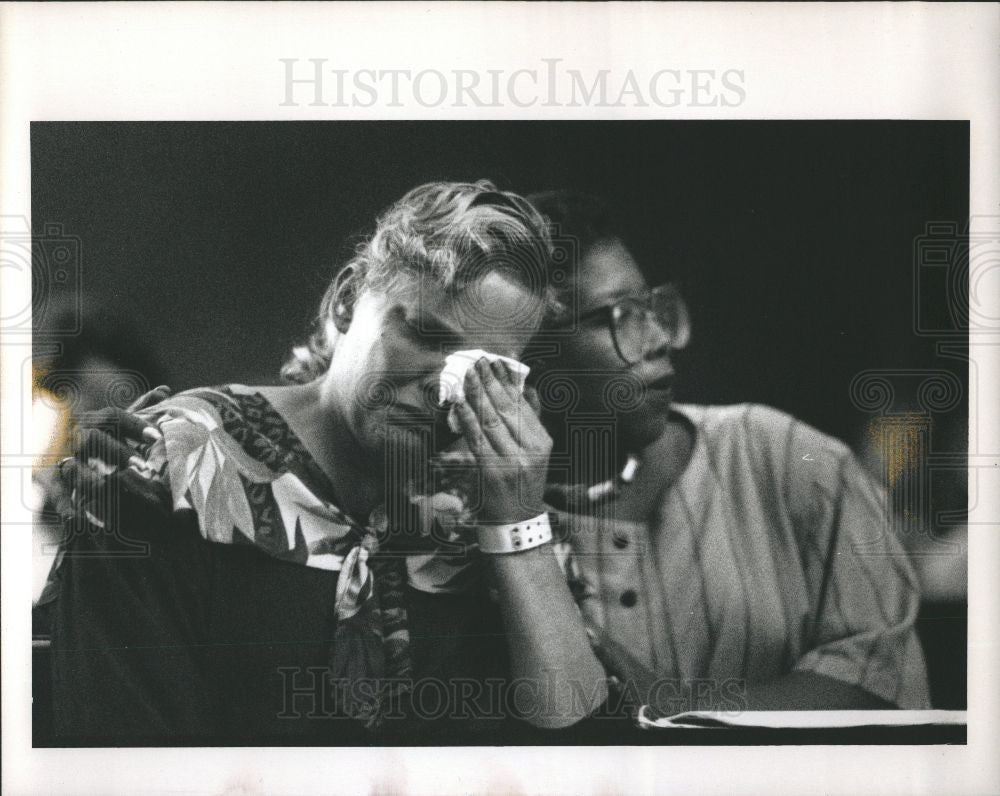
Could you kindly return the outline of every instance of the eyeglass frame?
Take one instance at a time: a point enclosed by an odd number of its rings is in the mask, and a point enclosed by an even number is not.
[[[577,320],[581,322],[605,313],[606,321],[617,355],[628,365],[634,365],[641,361],[645,348],[638,358],[631,359],[624,354],[622,344],[619,339],[618,328],[623,306],[629,304],[639,304],[644,312],[644,319],[648,336],[649,324],[654,321],[669,335],[669,331],[660,320],[652,305],[653,300],[658,296],[668,296],[679,308],[680,323],[676,341],[672,339],[669,345],[672,350],[682,350],[690,340],[690,320],[686,303],[673,283],[668,282],[650,289],[644,297],[628,296],[619,299],[609,304],[594,308],[580,315]]]

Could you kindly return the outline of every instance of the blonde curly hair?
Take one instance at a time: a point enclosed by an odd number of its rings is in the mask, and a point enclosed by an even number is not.
[[[388,209],[378,221],[374,233],[357,246],[354,257],[344,265],[325,292],[312,331],[304,345],[296,346],[280,373],[285,382],[304,383],[316,379],[328,370],[338,333],[333,319],[338,303],[355,300],[365,289],[391,292],[412,284],[413,277],[432,280],[443,289],[458,288],[492,270],[502,270],[525,284],[548,305],[552,301],[548,284],[549,260],[553,251],[547,222],[530,203],[516,193],[499,191],[490,181],[481,180],[474,183],[434,182],[415,187]]]

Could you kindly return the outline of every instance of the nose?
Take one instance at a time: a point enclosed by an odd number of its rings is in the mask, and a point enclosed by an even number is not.
[[[654,360],[668,358],[671,350],[672,336],[656,317],[653,312],[649,311],[646,316],[647,328],[646,340],[643,353],[643,360]]]

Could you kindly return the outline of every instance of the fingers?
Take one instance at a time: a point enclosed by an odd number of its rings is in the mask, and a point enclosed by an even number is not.
[[[533,386],[526,384],[523,391],[524,398],[532,409],[536,416],[540,417],[542,413],[540,399],[537,391]]]
[[[87,502],[86,496],[95,494],[104,481],[106,475],[114,470],[97,465],[84,464],[70,456],[58,463],[56,469],[62,490],[70,499],[70,505],[74,505]]]
[[[467,400],[455,404],[454,409],[460,431],[465,439],[473,457],[479,466],[490,467],[505,461],[512,461],[516,453],[513,442],[502,421],[496,420],[488,429],[481,418],[482,408],[474,410],[467,393]],[[493,417],[496,418],[495,412],[488,406],[488,397],[479,399],[487,404],[485,412],[493,412]]]
[[[483,357],[466,373],[465,400],[454,405],[454,412],[459,428],[475,457],[483,477],[483,495],[476,514],[481,520],[489,522],[506,521],[526,507],[542,504],[542,491],[547,469],[548,450],[551,443],[541,426],[534,437],[523,427],[526,415],[537,425],[539,421],[530,411],[511,375],[503,363],[492,363]],[[537,511],[523,516],[536,516]]]
[[[123,510],[124,498],[134,499],[138,505],[144,505],[144,511],[150,505],[169,506],[170,500],[169,489],[161,480],[153,479],[133,468],[122,469],[116,473],[113,469],[92,464],[84,464],[74,458],[68,457],[57,464],[56,468],[64,497],[60,512],[65,516],[85,511],[89,512],[99,520],[105,522],[111,519],[107,516],[109,495],[123,499],[115,504]]]
[[[125,410],[110,407],[99,411],[83,413],[77,420],[77,427],[83,430],[96,430],[109,435],[121,441],[130,441],[138,443],[158,440],[162,436],[158,428],[152,423],[132,413],[133,409]]]
[[[496,453],[505,456],[512,456],[524,451],[539,451],[545,448],[548,436],[536,412],[517,386],[515,377],[507,363],[500,361],[489,362],[483,357],[466,374],[466,396],[478,420],[484,436],[492,445]]]
[[[103,463],[112,469],[127,466],[129,460],[134,454],[133,448],[119,438],[105,430],[97,428],[80,428],[74,436],[73,453],[76,458],[82,462],[97,460]]]
[[[461,432],[467,443],[470,450],[478,461],[487,448],[489,444],[482,430],[478,417],[466,401],[460,401],[454,405],[454,412]]]
[[[81,481],[81,465],[74,457],[67,457],[57,463],[55,469],[59,482],[66,493],[71,495]]]
[[[511,413],[508,427],[515,442],[529,449],[534,449],[539,441],[549,437],[541,421],[541,406],[537,391],[526,383],[521,389],[517,385],[517,377],[510,365],[505,362],[503,363],[505,386],[516,408],[516,413]]]
[[[124,438],[137,442],[160,439],[161,434],[153,423],[132,413],[141,410],[130,407],[126,410],[115,409],[115,420]],[[163,398],[153,402],[157,402]]]
[[[498,383],[491,365],[485,358],[481,358],[467,373],[465,389],[467,400],[476,416],[481,434],[496,454],[510,455],[516,452],[514,443],[507,425],[508,421],[503,415],[510,413],[510,400],[504,393],[504,388]]]
[[[59,469],[59,475],[64,487],[71,491],[75,488],[85,491],[89,487],[98,483],[102,477],[116,470],[126,468],[131,463],[138,461],[133,443],[141,443],[163,438],[158,429],[152,424],[126,410],[110,407],[102,410],[81,414],[77,420],[77,426],[72,439],[72,451],[77,463],[63,462]],[[169,388],[157,388],[139,401],[160,400],[169,392]]]
[[[499,384],[503,387],[505,394],[505,398],[509,403],[511,407],[515,407],[519,406],[521,399],[521,392],[517,386],[515,375],[510,365],[505,361],[492,361],[491,366],[492,370]]]
[[[168,385],[160,385],[141,396],[127,408],[126,412],[136,412],[154,405],[171,396],[173,391]]]
[[[493,362],[493,370],[504,391],[504,408],[499,414],[506,424],[515,446],[531,451],[538,452],[549,439],[548,434],[540,420],[540,407],[536,390],[525,384],[522,391],[518,386],[516,375],[510,365],[505,362]]]

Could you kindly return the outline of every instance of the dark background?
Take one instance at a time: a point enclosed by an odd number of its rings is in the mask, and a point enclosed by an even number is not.
[[[567,186],[604,195],[625,219],[629,244],[654,283],[673,277],[690,303],[694,326],[692,345],[677,358],[679,401],[703,403],[759,402],[776,406],[850,443],[863,455],[871,413],[853,405],[849,389],[853,376],[869,369],[950,370],[965,385],[969,373],[961,358],[939,356],[935,339],[914,333],[915,241],[932,221],[964,226],[968,217],[969,127],[967,122],[790,121],[756,122],[378,122],[184,123],[34,123],[32,127],[32,223],[36,236],[47,227],[79,240],[79,283],[60,289],[72,300],[80,289],[86,299],[85,334],[100,326],[132,353],[146,346],[154,356],[139,369],[177,389],[225,382],[272,383],[292,343],[302,339],[329,279],[382,210],[416,185],[430,180],[490,180],[521,193]],[[958,707],[965,704],[965,608],[961,601],[925,607],[920,622],[937,707]],[[933,451],[961,452],[966,445],[967,401],[933,415]],[[43,265],[33,301],[37,328],[44,328],[61,290],[47,280],[46,241],[35,242],[35,255]],[[934,509],[962,509],[966,506],[965,472],[935,486]],[[923,295],[923,307],[946,326],[955,303],[944,278]],[[900,386],[888,414],[915,409],[915,396]]]
[[[162,378],[176,388],[223,382],[272,383],[291,344],[302,336],[329,278],[382,209],[416,184],[435,179],[491,179],[502,188],[522,192],[566,186],[602,193],[619,209],[629,228],[629,244],[654,281],[673,276],[690,302],[694,324],[693,344],[680,358],[678,396],[682,401],[713,403],[756,401],[777,406],[854,444],[869,417],[852,406],[848,388],[853,375],[863,369],[946,367],[966,379],[961,363],[937,357],[933,341],[913,335],[913,241],[931,221],[963,222],[968,216],[968,124],[962,122],[627,122],[35,123],[32,127],[32,217],[35,230],[53,222],[82,240],[82,290],[136,320],[138,337],[156,348]]]

